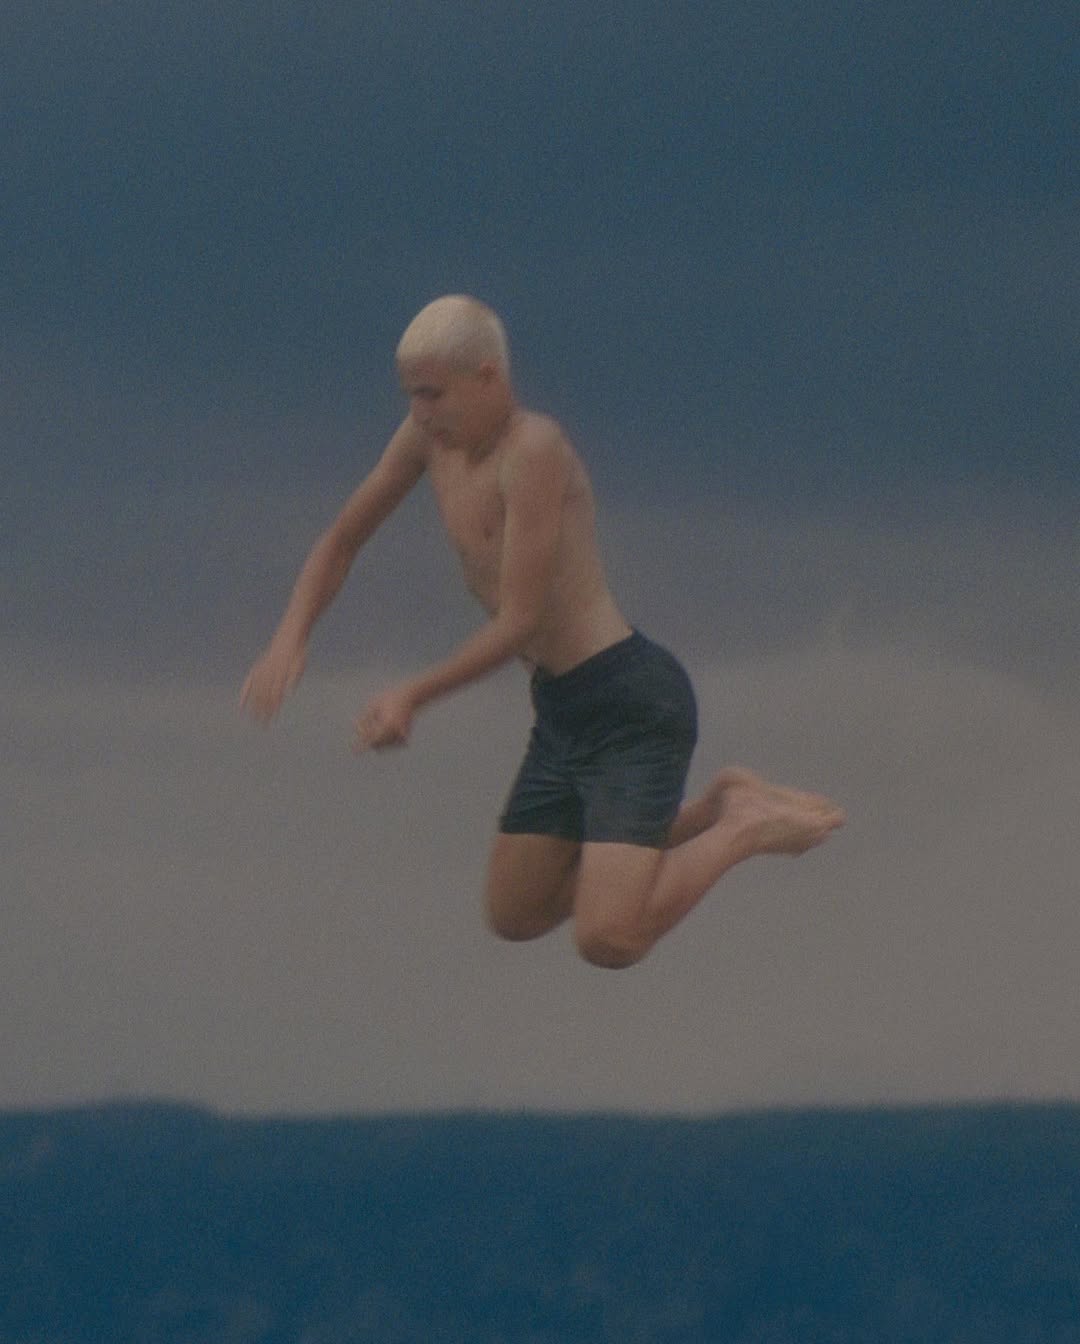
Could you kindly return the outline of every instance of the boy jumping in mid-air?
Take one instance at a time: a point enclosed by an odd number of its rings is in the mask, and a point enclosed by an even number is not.
[[[596,965],[617,969],[638,962],[738,862],[763,853],[799,854],[821,842],[843,821],[843,812],[824,797],[772,786],[744,769],[721,770],[701,797],[680,806],[696,732],[696,706],[689,679],[675,658],[629,626],[608,589],[595,537],[593,496],[583,464],[554,420],[518,406],[511,383],[505,334],[496,313],[473,298],[449,295],[426,306],[407,328],[397,348],[397,368],[410,408],[379,461],[308,556],[275,635],[246,678],[240,701],[260,722],[269,722],[303,673],[309,632],[341,586],[358,551],[425,472],[431,481],[448,535],[461,556],[466,584],[488,613],[488,620],[443,661],[376,696],[355,721],[357,750],[404,746],[418,710],[516,657],[530,666],[535,721],[525,758],[507,801],[490,856],[485,901],[493,931],[510,940],[534,939],[572,918],[579,952]]]

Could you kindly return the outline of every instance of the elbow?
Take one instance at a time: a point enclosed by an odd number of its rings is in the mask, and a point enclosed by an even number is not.
[[[359,548],[359,539],[355,536],[354,531],[345,521],[339,518],[324,531],[320,539],[320,544],[325,552],[335,557],[345,557],[351,559]]]
[[[529,609],[515,609],[499,612],[499,623],[503,629],[508,648],[508,656],[516,656],[524,653],[532,642],[540,626],[540,614]]]
[[[317,549],[325,568],[341,582],[348,573],[359,549],[359,545],[351,535],[339,524],[334,524],[321,536]]]

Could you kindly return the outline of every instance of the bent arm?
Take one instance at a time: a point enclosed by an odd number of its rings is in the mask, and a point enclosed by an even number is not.
[[[412,425],[407,421],[399,427],[376,466],[352,494],[331,526],[320,536],[304,562],[284,612],[269,645],[249,673],[241,693],[241,706],[249,709],[260,722],[268,722],[276,713],[285,695],[294,687],[304,670],[307,643],[314,625],[339,591],[359,550],[423,474],[424,462]]]

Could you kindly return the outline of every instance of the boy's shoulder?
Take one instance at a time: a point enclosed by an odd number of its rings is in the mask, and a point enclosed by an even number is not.
[[[519,410],[507,435],[503,457],[504,464],[511,465],[527,460],[532,461],[547,459],[553,463],[559,459],[566,460],[573,454],[572,446],[561,426],[553,417],[544,413],[528,410]]]
[[[530,484],[534,487],[544,476],[559,476],[565,474],[573,460],[573,450],[561,427],[552,416],[527,410],[518,412],[504,442],[498,465],[498,477],[500,488],[504,491],[517,485],[523,488]]]

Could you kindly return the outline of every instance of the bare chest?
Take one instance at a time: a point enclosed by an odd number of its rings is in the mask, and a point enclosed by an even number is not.
[[[429,476],[443,523],[449,538],[461,558],[467,582],[478,596],[487,600],[494,593],[501,552],[505,509],[498,481],[498,463],[495,456],[478,464],[471,464],[459,454],[449,453],[435,455],[429,463]]]

